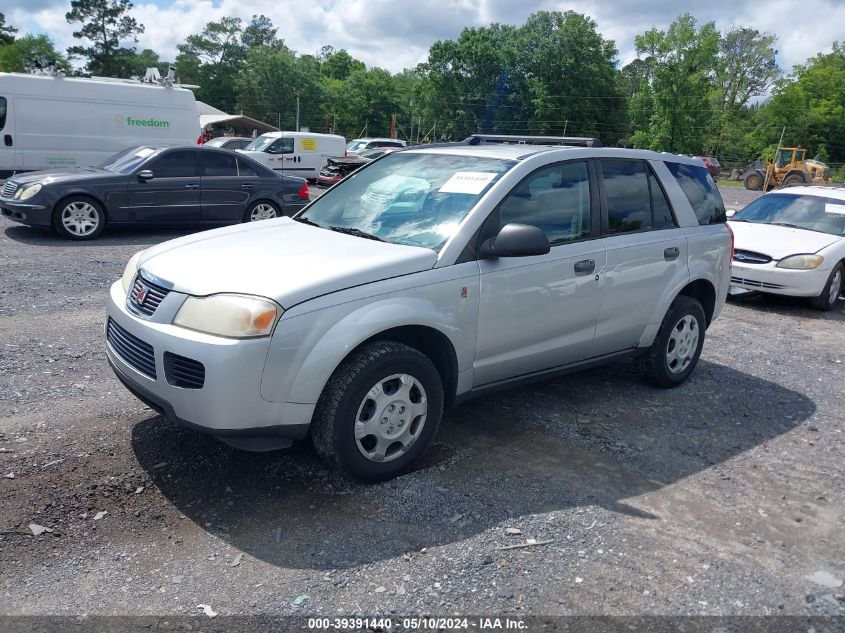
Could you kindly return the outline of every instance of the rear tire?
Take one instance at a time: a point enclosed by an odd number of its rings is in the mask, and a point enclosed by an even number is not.
[[[252,203],[247,209],[243,217],[243,222],[252,222],[280,217],[281,215],[278,205],[268,200],[259,200]]]
[[[351,354],[333,373],[319,399],[312,424],[312,439],[317,452],[325,462],[348,477],[366,482],[384,481],[408,471],[423,454],[432,441],[442,416],[444,395],[441,377],[429,358],[417,350],[401,343],[390,341],[377,341],[365,345]]]
[[[787,187],[800,186],[805,184],[805,180],[804,177],[798,174],[790,174],[783,180],[782,187]]]
[[[95,239],[104,231],[106,223],[106,215],[101,205],[93,199],[83,196],[72,196],[61,200],[54,210],[53,217],[53,227],[60,236],[66,239],[78,241]]]
[[[675,388],[686,380],[697,364],[702,350],[705,336],[706,320],[703,308],[697,300],[685,295],[679,295],[670,306],[662,322],[653,344],[642,359],[642,368],[646,377],[651,383],[664,388]]]
[[[811,298],[810,302],[813,308],[823,311],[830,311],[835,305],[842,291],[843,285],[845,281],[845,266],[840,262],[833,269],[822,291],[819,296]]]

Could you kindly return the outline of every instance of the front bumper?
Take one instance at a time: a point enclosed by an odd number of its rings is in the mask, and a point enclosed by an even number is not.
[[[128,310],[121,281],[117,281],[111,287],[107,310],[108,318],[125,331],[153,348],[155,378],[138,370],[107,340],[106,349],[109,362],[121,382],[141,400],[173,421],[218,436],[242,448],[261,450],[261,444],[249,441],[260,437],[275,441],[274,449],[289,445],[290,441],[279,443],[279,438],[289,440],[302,439],[307,435],[314,406],[282,402],[270,402],[262,398],[260,388],[270,338],[235,340],[196,332],[172,325],[172,320],[187,295],[170,291],[150,319],[140,318]],[[163,357],[167,351],[202,363],[205,369],[205,377],[201,389],[185,388],[170,384]],[[231,438],[242,438],[239,443]]]
[[[775,268],[775,262],[760,265],[752,264],[742,264],[734,260],[731,271],[731,286],[751,290],[775,294],[803,297],[813,297],[821,294],[830,274],[830,269],[794,270]]]
[[[4,217],[13,221],[25,224],[39,226],[50,227],[52,223],[51,213],[51,209],[47,204],[24,202],[10,198],[4,198],[0,197],[0,213]]]

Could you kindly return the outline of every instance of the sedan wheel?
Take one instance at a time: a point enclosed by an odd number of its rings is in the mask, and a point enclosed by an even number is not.
[[[103,230],[105,225],[105,216],[100,206],[91,199],[80,197],[66,199],[58,208],[54,216],[54,226],[58,233],[64,237],[75,240],[84,240],[96,238]]]
[[[248,220],[246,221],[252,222],[274,218],[278,217],[277,209],[271,204],[267,202],[259,202],[252,206],[248,213]]]
[[[845,267],[842,263],[838,263],[834,268],[829,277],[827,282],[820,295],[811,299],[811,303],[814,308],[824,311],[831,310],[835,305],[842,291],[845,280]]]

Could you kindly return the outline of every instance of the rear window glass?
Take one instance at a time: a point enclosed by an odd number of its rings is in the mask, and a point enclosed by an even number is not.
[[[259,175],[254,168],[246,161],[238,157],[238,171],[240,176],[256,177]]]
[[[4,128],[6,120],[7,112],[7,101],[5,97],[0,97],[0,131]]]
[[[696,215],[700,225],[723,223],[727,220],[725,209],[721,196],[706,168],[701,166],[670,162],[666,162],[666,166],[674,176],[683,191]]]

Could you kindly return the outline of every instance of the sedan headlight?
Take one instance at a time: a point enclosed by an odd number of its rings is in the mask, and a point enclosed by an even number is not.
[[[182,305],[173,321],[174,325],[210,334],[234,338],[248,338],[266,336],[270,334],[277,319],[283,312],[282,308],[270,300],[253,296],[230,294],[219,294],[206,297],[189,297]]]
[[[139,251],[131,257],[123,273],[121,281],[124,290],[128,295],[133,279],[137,273],[139,260],[144,251]]]
[[[802,270],[814,269],[821,265],[824,260],[822,256],[811,254],[799,254],[786,257],[780,260],[775,266],[779,268]]]
[[[42,183],[37,183],[29,186],[21,187],[14,197],[23,201],[27,200],[39,193],[42,188]]]

